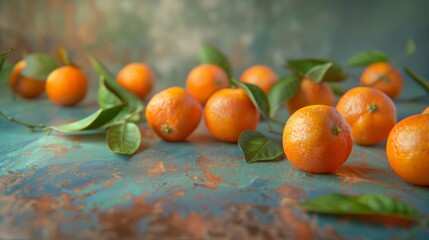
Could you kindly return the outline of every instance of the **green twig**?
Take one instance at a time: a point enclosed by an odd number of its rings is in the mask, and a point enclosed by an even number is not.
[[[408,75],[419,84],[429,93],[429,83],[424,79],[420,76],[413,72],[410,68],[406,67],[405,66],[405,70]]]
[[[9,121],[26,127],[29,128],[30,131],[42,130],[43,131],[51,129],[49,127],[42,124],[35,124],[26,122],[19,120],[7,115],[0,111],[0,116]]]

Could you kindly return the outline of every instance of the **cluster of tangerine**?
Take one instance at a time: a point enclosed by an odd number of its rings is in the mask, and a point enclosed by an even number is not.
[[[387,139],[386,149],[388,161],[395,172],[403,179],[417,185],[429,186],[429,106],[422,114],[411,116],[397,123],[397,113],[393,99],[399,95],[403,87],[403,79],[398,70],[388,63],[375,63],[365,68],[360,80],[362,86],[351,89],[341,96],[334,109],[335,97],[330,87],[324,82],[316,83],[302,76],[300,89],[296,95],[285,103],[285,107],[291,115],[284,127],[283,136],[283,148],[287,158],[291,163],[301,170],[314,173],[327,173],[335,171],[349,158],[354,142],[365,146],[377,144]],[[198,126],[203,115],[205,125],[213,137],[224,142],[237,142],[241,133],[245,130],[255,130],[261,115],[243,89],[230,86],[227,73],[219,66],[212,64],[200,64],[189,72],[186,82],[186,89],[179,87],[171,87],[156,94],[150,98],[145,111],[146,119],[149,125],[159,137],[166,141],[184,141]],[[15,67],[9,81],[10,88],[23,98],[35,98],[41,95],[45,89],[50,100],[61,106],[72,106],[77,104],[85,97],[87,90],[87,79],[85,73],[79,68],[73,65],[63,66],[53,71],[44,82],[22,76],[21,72],[26,64],[23,59]],[[142,63],[131,63],[122,68],[117,76],[117,81],[122,87],[135,94],[143,101],[153,89],[156,79],[150,67]],[[280,79],[270,67],[262,65],[255,65],[243,71],[240,81],[258,86],[263,92],[268,93],[273,85]]]

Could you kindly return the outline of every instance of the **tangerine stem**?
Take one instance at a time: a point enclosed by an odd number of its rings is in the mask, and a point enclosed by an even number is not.
[[[378,109],[376,105],[374,104],[372,104],[368,106],[368,110],[372,113],[376,112]]]
[[[336,125],[334,125],[331,129],[332,133],[337,136],[338,136],[341,131],[341,128]]]

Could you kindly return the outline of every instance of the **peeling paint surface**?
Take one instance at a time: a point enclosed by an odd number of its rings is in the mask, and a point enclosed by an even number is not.
[[[296,207],[296,203],[325,193],[336,192],[351,194],[381,193],[396,197],[411,204],[424,214],[429,215],[429,192],[427,188],[416,187],[404,182],[395,175],[388,165],[383,143],[372,147],[363,147],[355,145],[350,159],[333,174],[325,175],[310,174],[299,171],[286,160],[268,163],[246,164],[237,145],[218,142],[210,137],[203,122],[185,143],[169,143],[161,141],[146,124],[139,125],[143,139],[139,152],[131,157],[114,154],[105,147],[104,134],[88,135],[68,135],[53,133],[47,137],[44,133],[31,133],[23,127],[0,120],[0,234],[6,238],[32,239],[36,238],[51,239],[168,239],[172,238],[201,239],[369,239],[407,237],[415,226],[394,221],[348,218],[308,214]],[[61,109],[51,105],[44,98],[30,102],[14,98],[3,88],[1,92],[0,108],[8,114],[20,119],[31,119],[39,123],[60,122],[85,116],[96,108],[90,106],[66,109]],[[400,118],[420,112],[428,103],[398,104]],[[422,229],[417,236],[420,240],[428,237],[429,229]],[[262,122],[260,128],[263,132],[267,128]],[[34,115],[34,108],[42,114]]]
[[[287,161],[246,164],[237,145],[219,142],[210,137],[203,122],[185,143],[162,142],[146,124],[139,125],[143,141],[136,155],[129,157],[115,154],[109,151],[105,143],[105,133],[82,135],[31,133],[25,128],[0,119],[0,239],[376,239],[399,239],[416,235],[416,239],[429,239],[429,227],[415,231],[415,224],[388,219],[343,217],[309,214],[296,207],[296,203],[327,193],[366,194],[385,194],[408,202],[424,215],[429,215],[429,188],[412,186],[396,176],[388,164],[383,143],[370,147],[355,146],[349,160],[333,174],[321,175],[300,172]],[[172,85],[184,86],[187,74],[198,62],[198,46],[204,42],[213,43],[227,54],[234,68],[233,74],[238,78],[243,70],[252,64],[268,64],[280,75],[288,73],[282,67],[286,59],[311,57],[332,58],[342,62],[359,50],[378,49],[388,52],[395,65],[404,63],[404,44],[410,36],[417,42],[418,53],[407,59],[407,64],[423,76],[429,76],[427,65],[429,35],[427,31],[429,0],[375,2],[330,0],[316,1],[278,0],[267,1],[253,0],[162,0],[158,1],[112,0],[72,1],[43,0],[33,1],[0,1],[0,51],[11,48],[16,49],[8,60],[9,67],[27,53],[42,52],[53,54],[59,46],[66,48],[74,60],[88,73],[92,90],[83,103],[73,108],[58,108],[44,97],[29,102],[12,96],[4,81],[0,78],[0,110],[15,118],[48,125],[59,125],[87,116],[96,109],[97,77],[84,54],[89,53],[99,58],[114,72],[126,64],[135,61],[143,61],[153,68],[157,76],[156,91]],[[406,89],[397,102],[399,119],[422,112],[429,102],[405,102],[408,98],[422,96],[425,92],[407,78]],[[262,122],[258,129],[266,132],[267,126]],[[284,109],[279,119],[287,119]],[[344,87],[357,83],[352,80],[346,83]]]

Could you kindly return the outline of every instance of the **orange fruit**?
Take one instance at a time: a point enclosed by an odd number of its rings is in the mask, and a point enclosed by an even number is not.
[[[387,94],[390,98],[395,99],[400,93],[403,87],[403,79],[401,73],[392,66],[391,64],[383,62],[375,63],[370,65],[366,68],[362,74],[360,79],[361,85],[365,86],[369,86],[377,89]]]
[[[84,99],[86,95],[88,86],[88,81],[85,73],[79,68],[71,65],[67,65],[58,68],[51,72],[48,77],[46,83],[46,90],[48,98],[54,103],[60,106],[73,106],[77,104]]]
[[[186,88],[189,93],[203,105],[204,105],[208,99],[212,94],[220,89],[228,87],[229,83],[228,77],[224,70],[220,67],[216,65],[210,64],[202,64],[192,69],[188,75],[186,83]]]
[[[304,77],[301,81],[300,89],[296,95],[288,101],[287,100],[286,106],[290,114],[292,114],[299,109],[306,106],[313,105],[327,105],[332,106],[335,100],[334,93],[326,82],[317,83],[309,79]]]
[[[205,106],[204,113],[205,124],[212,136],[221,141],[228,142],[237,142],[242,131],[256,129],[260,117],[259,113],[243,89],[239,88],[231,89],[233,88],[225,88],[227,89],[222,89],[214,93],[208,100]]]
[[[21,71],[25,68],[26,64],[25,60],[21,60],[15,65],[13,70],[9,79],[9,86],[12,91],[21,97],[27,99],[36,98],[40,96],[44,92],[45,88],[45,81],[33,79],[21,75]]]
[[[429,106],[421,113],[424,114],[429,114]]]
[[[117,76],[117,81],[122,87],[135,94],[141,99],[143,99],[150,93],[154,86],[155,82],[155,76],[150,68],[146,64],[140,63],[130,63],[124,67],[120,70]]]
[[[377,89],[366,87],[356,87],[346,92],[340,99],[336,107],[351,127],[354,139],[359,145],[372,145],[380,142],[387,138],[390,131],[396,122],[396,108],[392,100],[385,94]]]
[[[259,87],[266,93],[268,93],[273,85],[277,82],[279,78],[277,75],[270,67],[262,65],[255,65],[245,70],[241,76],[240,80],[243,82],[253,84]]]
[[[390,165],[397,175],[398,175],[404,180],[416,185],[429,186],[429,114],[419,114],[404,119],[394,126],[388,137],[386,148],[387,157]]]
[[[147,105],[145,113],[147,122],[159,137],[167,141],[177,142],[185,140],[194,130],[198,125],[200,121],[202,113],[202,107],[198,101],[182,88],[178,87],[171,87],[160,92],[153,96]]]
[[[348,124],[338,111],[334,107],[323,105],[312,105],[300,109],[293,114],[288,120],[285,125],[283,133],[283,148],[287,158],[290,162],[300,170],[312,173],[328,173],[332,172],[341,166],[348,158],[352,150],[353,144],[353,139],[351,130]]]

